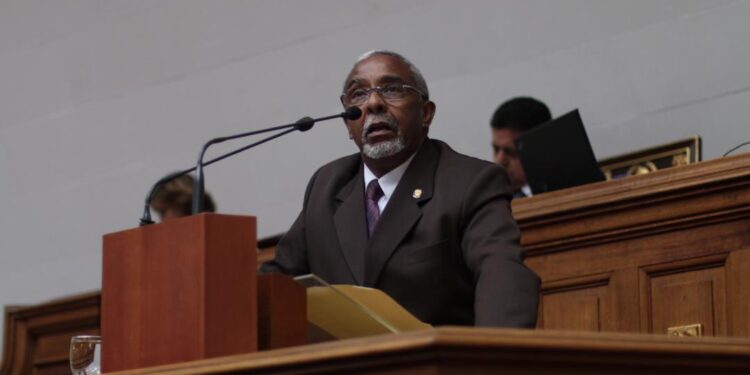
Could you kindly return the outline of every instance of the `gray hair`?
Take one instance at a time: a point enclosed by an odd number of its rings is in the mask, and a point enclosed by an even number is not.
[[[372,50],[361,55],[354,64],[353,67],[365,60],[375,55],[384,55],[396,58],[408,66],[414,78],[416,88],[424,95],[426,99],[429,99],[429,91],[425,80],[419,69],[407,59],[399,53],[387,50]],[[344,82],[343,92],[345,91],[347,82]]]

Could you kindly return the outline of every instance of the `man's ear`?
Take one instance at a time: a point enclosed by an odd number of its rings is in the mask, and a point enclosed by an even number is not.
[[[434,117],[436,109],[436,106],[434,102],[427,100],[423,105],[422,123],[422,127],[429,128]]]

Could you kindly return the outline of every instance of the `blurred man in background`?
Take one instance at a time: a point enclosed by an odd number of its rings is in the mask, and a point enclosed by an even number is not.
[[[552,119],[551,113],[545,103],[530,97],[518,97],[509,100],[499,106],[494,113],[490,122],[492,133],[492,144],[494,152],[494,162],[505,168],[509,176],[514,198],[526,197],[532,195],[524,170],[519,157],[515,142],[518,137],[525,132]]]

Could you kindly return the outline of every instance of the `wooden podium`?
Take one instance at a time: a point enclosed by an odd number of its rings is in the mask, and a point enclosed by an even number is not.
[[[103,270],[101,304],[102,366],[103,372],[109,372],[258,351],[258,307],[256,271],[257,265],[256,242],[256,221],[254,217],[202,214],[163,223],[104,235]]]

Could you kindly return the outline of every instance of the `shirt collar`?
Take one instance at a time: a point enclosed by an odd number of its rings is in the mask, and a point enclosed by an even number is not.
[[[530,197],[533,196],[533,193],[529,185],[530,184],[524,184],[526,185],[522,186],[520,190],[524,193],[526,197]]]
[[[416,154],[415,152],[412,156],[403,163],[389,172],[379,178],[378,179],[365,163],[363,163],[364,169],[364,180],[365,188],[373,179],[377,179],[380,186],[384,194],[386,201],[389,200],[400,180]]]

